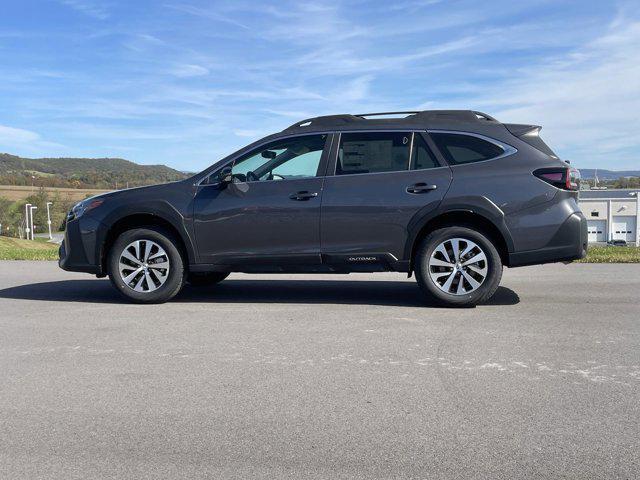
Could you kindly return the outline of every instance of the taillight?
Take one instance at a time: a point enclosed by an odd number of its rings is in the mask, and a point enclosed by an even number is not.
[[[574,168],[552,167],[547,168],[542,168],[533,172],[534,175],[544,181],[558,188],[565,190],[576,191],[580,189],[580,174],[578,170]]]

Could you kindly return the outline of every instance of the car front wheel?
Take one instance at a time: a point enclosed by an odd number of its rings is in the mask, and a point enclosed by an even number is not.
[[[482,233],[467,227],[445,227],[432,232],[425,237],[418,248],[415,260],[415,270],[417,281],[424,293],[442,305],[461,307],[472,306],[486,301],[497,291],[502,275],[502,261],[494,244]]]
[[[160,228],[151,227],[128,230],[124,232],[117,238],[109,252],[108,263],[109,276],[112,283],[124,296],[136,303],[163,303],[174,297],[182,288],[185,276],[183,259],[176,245],[176,240],[171,233]]]

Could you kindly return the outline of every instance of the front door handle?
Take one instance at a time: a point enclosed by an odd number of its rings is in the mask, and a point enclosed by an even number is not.
[[[317,192],[300,191],[289,195],[289,199],[301,201],[305,201],[318,196]]]
[[[431,185],[424,183],[416,183],[416,184],[408,186],[406,189],[407,193],[416,194],[423,193],[437,189],[437,185],[431,184]]]

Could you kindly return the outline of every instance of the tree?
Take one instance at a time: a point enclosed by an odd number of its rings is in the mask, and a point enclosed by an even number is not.
[[[0,197],[0,223],[2,223],[2,234],[8,236],[21,237],[24,232],[24,203],[16,202],[12,202],[7,199]]]
[[[5,231],[9,231],[11,230],[6,228],[10,226],[10,219],[9,214],[12,204],[12,202],[6,198],[0,197],[0,223],[2,226],[2,234],[6,235]]]
[[[24,220],[25,216],[25,204],[30,203],[38,208],[34,211],[34,223],[36,227],[35,233],[48,233],[47,216],[47,202],[51,202],[50,211],[53,231],[63,230],[66,217],[68,212],[76,202],[72,199],[70,194],[62,194],[55,192],[52,196],[49,191],[41,187],[38,191],[32,194],[25,199],[13,202],[5,198],[0,197],[0,221],[3,235],[18,237],[24,235],[25,224]]]

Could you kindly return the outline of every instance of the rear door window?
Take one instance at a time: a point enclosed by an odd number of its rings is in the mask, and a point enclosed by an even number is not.
[[[464,164],[493,159],[506,152],[501,146],[475,136],[459,133],[430,132],[430,135],[434,142],[449,164],[455,165]]]
[[[340,141],[336,170],[336,175],[390,172],[408,170],[409,164],[411,132],[358,132],[356,133],[342,133]]]

